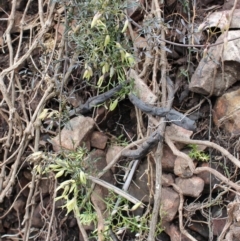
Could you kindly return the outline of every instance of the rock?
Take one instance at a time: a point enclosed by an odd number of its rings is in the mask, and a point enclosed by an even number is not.
[[[164,223],[163,227],[164,226],[165,227],[164,231],[170,236],[171,241],[190,241],[190,239],[189,239],[183,235],[181,233],[178,227],[173,224],[170,225],[169,223]]]
[[[21,215],[25,212],[25,208],[26,200],[24,197],[22,197],[18,198],[15,202],[14,201],[13,208],[17,213],[18,219],[20,214]]]
[[[173,190],[172,188],[164,187],[162,189],[161,204],[161,208],[160,212],[161,218],[163,222],[169,222],[173,220],[178,210],[180,199],[178,193]]]
[[[224,3],[222,7],[223,10],[231,10],[233,8],[235,0],[227,0],[229,1],[224,1]],[[237,11],[239,10],[240,6],[240,2],[238,1],[237,0],[236,8],[233,13],[233,18],[234,20],[234,17]],[[232,19],[231,24],[232,26],[232,21],[233,21]]]
[[[90,174],[90,175],[97,176],[97,174],[103,170],[107,165],[106,159],[106,155],[104,151],[100,150],[95,150],[91,152],[86,162],[88,165],[86,172]],[[111,184],[115,183],[114,182],[114,179],[111,170],[108,170],[101,178],[101,179]]]
[[[52,205],[50,204],[49,203],[50,200],[49,197],[43,199],[43,204],[42,202],[38,203],[35,209],[34,210],[33,215],[31,221],[32,228],[33,227],[38,228],[42,228],[44,224],[43,218],[45,214],[44,213],[46,210],[48,205]]]
[[[134,45],[138,48],[143,49],[147,49],[148,45],[147,40],[143,37],[139,36],[141,35],[135,31],[133,31],[134,43]]]
[[[193,131],[188,130],[174,124],[170,124],[172,125],[166,127],[166,133],[170,138],[173,134],[176,137],[188,139],[190,139],[190,138],[193,133]],[[175,146],[180,150],[187,144],[179,143],[175,143]]]
[[[224,227],[228,219],[227,211],[226,208],[224,208],[220,206],[214,206],[212,214],[213,215],[212,222],[212,227],[213,235],[218,236],[221,234]]]
[[[228,41],[222,52],[223,45],[222,44],[212,47],[208,50],[208,54],[201,60],[191,79],[189,89],[194,92],[206,95],[213,94],[211,95],[220,96],[239,79],[240,73],[240,38],[232,41]],[[240,30],[236,31],[228,31],[228,40],[240,37]],[[224,40],[224,33],[217,39],[216,43],[223,42]],[[222,69],[221,64],[222,60],[224,63],[224,73],[222,73]]]
[[[227,30],[226,29],[226,27],[229,23],[229,18],[231,10],[227,11],[226,10],[224,11],[218,11],[211,13],[201,25],[204,28],[202,29],[213,28],[219,28],[223,31]],[[240,9],[236,9],[233,13],[232,19],[230,23],[229,29],[239,29],[240,27]],[[226,1],[224,5],[226,6],[229,1]],[[240,7],[240,2],[238,4]],[[201,28],[200,30],[202,30]]]
[[[203,190],[204,186],[204,181],[200,178],[196,176],[192,176],[194,177],[184,179],[179,177],[180,178],[176,178],[175,181],[176,185],[182,190],[184,196],[199,197]]]
[[[217,99],[216,103],[214,107],[213,118],[214,123],[219,127],[223,127],[227,132],[238,135],[239,133],[240,135],[240,110],[239,106],[240,100],[240,89],[238,89],[238,90],[227,93]]]
[[[174,155],[170,148],[166,145],[164,145],[163,150],[163,154],[161,162],[162,162],[162,167],[163,171],[170,172],[172,172],[173,173],[175,161],[177,157]]]
[[[163,173],[162,176],[162,185],[163,187],[167,187],[174,183],[174,178],[173,174],[167,174]]]
[[[203,222],[205,221],[198,218],[200,216],[197,216],[197,217],[193,219],[196,220],[197,218],[197,222],[191,222],[188,226],[189,229],[198,233],[206,239],[204,240],[208,240],[209,234],[209,229],[206,223]]]
[[[120,152],[121,152],[124,147],[122,146],[115,145],[111,145],[108,149],[106,155],[106,161],[108,165]],[[115,173],[115,166],[114,166],[110,169],[112,169],[113,173]]]
[[[32,174],[29,170],[25,170],[23,173],[24,177],[28,180],[31,181],[32,179]]]
[[[105,149],[108,139],[108,138],[104,133],[97,131],[93,132],[93,133],[91,137],[91,141],[90,139],[91,146],[99,149],[103,149],[101,150]]]
[[[174,174],[177,176],[184,178],[188,178],[192,176],[193,174],[189,167],[188,161],[185,159],[181,157],[177,157],[175,160],[174,167]]]
[[[29,180],[24,177],[26,176],[21,176],[19,179],[18,183],[17,188],[18,191],[22,190],[22,188],[29,184]],[[26,187],[22,192],[22,194],[26,197],[28,197],[29,193],[29,187]]]
[[[73,228],[77,226],[77,220],[76,219],[72,214],[69,218],[69,228]]]
[[[151,192],[150,191],[150,185],[148,177],[148,165],[147,161],[144,161],[140,163],[138,168],[133,179],[133,180],[130,185],[128,191],[129,194],[145,203],[152,203],[153,201],[153,196]],[[154,181],[155,173],[151,176],[151,177]]]
[[[21,29],[20,27],[21,25],[21,21],[24,13],[21,11],[15,11],[14,18],[14,24],[12,28],[11,29],[11,33],[20,33]],[[25,23],[29,23],[27,22],[31,21],[32,16],[27,14],[24,19],[25,21]],[[24,30],[32,28],[26,24],[25,25],[23,25],[23,30]]]
[[[144,102],[150,104],[154,104],[156,102],[157,98],[157,96],[152,93],[152,92],[144,81],[140,78],[139,77],[135,70],[131,69],[129,75],[129,77],[133,79],[134,81],[134,92],[135,90],[139,98],[140,99]]]
[[[215,190],[213,189],[215,185],[220,184],[220,181],[212,174],[207,171],[205,171],[195,175],[201,178],[204,182],[205,186],[204,187],[204,192],[208,193],[209,192],[209,188],[211,188],[212,192],[213,191]],[[221,171],[219,167],[221,165],[212,163],[211,166],[212,168],[217,170],[218,172],[222,173],[222,169]],[[210,164],[208,163],[202,163],[198,166],[201,167],[210,167]],[[211,183],[211,187],[208,186],[210,186]]]
[[[103,230],[104,228],[104,220],[108,217],[109,213],[106,202],[104,201],[108,195],[109,193],[108,189],[103,187],[103,186],[96,184],[93,191],[91,195],[91,200],[95,208],[97,215],[98,222],[98,226],[97,228],[99,232]],[[94,172],[90,175],[96,176],[100,171],[102,171],[107,164],[106,161],[106,156],[104,152],[100,150],[96,150],[92,152],[91,152],[88,160],[89,166],[89,171],[91,171],[91,167]],[[109,170],[100,178],[111,184],[115,183],[114,182],[114,179],[112,174],[110,170]],[[95,168],[96,171],[94,171]],[[91,223],[90,226],[91,228]]]
[[[45,196],[49,194],[50,194],[51,182],[49,178],[45,177],[46,178],[42,178],[39,183],[39,189],[41,193],[41,195]]]
[[[145,203],[152,203],[153,201],[153,197],[151,191],[150,193],[150,189],[154,190],[155,189],[155,185],[153,182],[153,186],[150,188],[151,183],[149,183],[149,176],[148,178],[149,173],[148,169],[148,165],[147,161],[145,161],[141,163],[140,164],[133,179],[133,182],[131,182],[128,192],[129,192],[129,194],[142,201]],[[172,174],[168,174],[164,173],[162,175],[162,186],[167,187],[174,183],[174,178]],[[156,178],[155,169],[154,167],[153,170],[151,174],[151,179],[154,183],[155,181],[155,176]]]
[[[94,120],[89,117],[79,116],[70,120],[65,126],[61,132],[61,147],[60,145],[59,138],[59,134],[51,140],[52,145],[55,152],[60,152],[61,148],[74,151],[78,147],[85,142],[92,131],[93,131],[94,127]]]

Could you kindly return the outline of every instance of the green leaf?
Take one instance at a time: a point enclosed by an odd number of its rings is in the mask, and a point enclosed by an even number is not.
[[[113,111],[116,107],[118,103],[118,99],[115,99],[110,105],[109,109],[111,110],[109,111]]]
[[[55,180],[56,179],[60,177],[64,174],[64,170],[60,170],[55,176]]]

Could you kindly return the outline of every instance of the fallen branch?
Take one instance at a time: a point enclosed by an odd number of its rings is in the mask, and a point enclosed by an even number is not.
[[[129,100],[142,111],[148,114],[162,117],[166,117],[166,120],[184,128],[190,130],[194,130],[196,129],[196,125],[195,122],[184,115],[173,109],[170,109],[162,107],[155,107],[145,103],[139,99],[134,95],[131,92],[129,95]]]
[[[69,115],[72,116],[78,114],[84,114],[90,111],[91,111],[92,108],[97,106],[98,105],[103,103],[107,100],[109,99],[117,93],[123,88],[123,85],[119,85],[114,88],[104,93],[97,96],[92,97],[87,100],[85,104],[82,105],[74,110],[70,111]]]
[[[122,151],[121,154],[122,156],[130,158],[137,159],[141,158],[147,155],[151,148],[152,149],[158,142],[163,140],[163,138],[158,131],[157,129],[156,131],[151,134],[147,139],[147,140],[140,145],[137,149],[133,150],[127,149]]]
[[[193,173],[195,169],[195,167],[192,159],[186,154],[178,150],[175,146],[170,138],[166,133],[165,136],[165,141],[166,143],[172,151],[174,155],[178,156],[182,158],[187,161],[188,165],[189,168],[192,174],[193,174]]]
[[[172,136],[169,138],[173,141],[174,141],[187,144],[191,144],[202,145],[213,148],[217,150],[223,154],[225,156],[233,163],[239,168],[240,168],[240,161],[228,152],[227,150],[220,146],[214,143],[209,141],[193,140],[182,138],[176,136]]]
[[[138,200],[122,190],[112,185],[107,182],[95,177],[88,175],[87,174],[87,178],[95,183],[108,189],[109,190],[111,190],[116,193],[128,200],[134,204],[136,204],[142,202]]]
[[[209,172],[219,179],[220,180],[231,187],[237,191],[240,191],[240,186],[237,184],[231,181],[223,175],[214,169],[213,169],[209,167],[199,167],[195,169],[194,174],[198,174],[205,171]]]
[[[193,241],[197,241],[193,236],[188,233],[184,227],[183,222],[183,209],[184,199],[182,191],[176,184],[171,184],[171,185],[176,192],[178,192],[180,198],[179,209],[178,207],[179,219],[179,226],[181,233],[191,240]]]

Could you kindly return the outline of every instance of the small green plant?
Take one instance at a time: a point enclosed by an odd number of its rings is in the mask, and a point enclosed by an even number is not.
[[[105,108],[111,110],[109,111],[113,111],[121,100],[125,99],[128,94],[133,90],[133,81],[129,81],[128,83],[123,83],[122,86],[123,86],[121,90],[114,95],[114,96],[115,97],[110,99],[109,108],[108,107],[105,102],[105,105],[104,103]]]
[[[189,153],[188,154],[191,158],[201,161],[205,162],[209,161],[210,158],[209,155],[200,150],[199,151],[196,144],[190,144],[189,146],[191,149]]]
[[[108,217],[106,221],[107,230],[110,229],[117,235],[121,236],[121,234],[128,230],[129,231],[135,234],[135,236],[139,238],[144,236],[147,235],[149,229],[148,224],[148,217],[133,216],[133,211],[138,208],[136,206],[130,207],[129,201],[123,198],[121,200],[121,204],[117,207],[117,211],[115,208],[116,201],[118,197],[115,193],[112,192],[111,191],[105,201],[107,206],[107,208],[106,212],[109,213]],[[110,239],[105,239],[108,240]]]
[[[69,30],[69,37],[76,46],[76,51],[78,51],[80,56],[83,60],[84,71],[83,78],[87,79],[90,83],[93,76],[98,78],[97,87],[100,88],[103,86],[103,82],[108,76],[110,85],[114,85],[112,79],[116,73],[118,83],[124,81],[125,81],[125,68],[131,67],[135,62],[133,55],[131,53],[131,44],[123,33],[126,31],[128,24],[128,19],[125,13],[126,7],[126,3],[123,1],[97,0],[99,1],[94,0],[84,1],[78,0],[73,3],[74,10],[72,14],[69,12],[68,16],[71,30]]]
[[[102,93],[121,83],[126,82],[126,77],[127,69],[131,67],[135,64],[135,59],[132,53],[132,44],[128,39],[125,33],[129,23],[128,18],[125,12],[127,4],[126,1],[94,0],[85,1],[83,0],[75,0],[70,3],[67,8],[68,24],[67,29],[69,44],[74,46],[75,50],[79,55],[79,60],[77,64],[83,68],[83,79],[85,79],[89,85],[97,89],[99,93]],[[115,95],[110,101],[109,109],[114,111],[119,101],[126,97],[122,90],[121,93]]]
[[[125,138],[123,134],[121,134],[121,135],[117,137],[113,137],[110,144],[115,145],[117,145],[125,147],[129,144],[129,142],[126,137]]]
[[[67,214],[73,211],[75,215],[80,216],[78,204],[79,200],[79,197],[83,196],[83,192],[86,192],[87,186],[87,182],[85,173],[85,169],[88,165],[86,163],[86,158],[88,153],[86,148],[80,146],[76,151],[72,152],[66,152],[62,154],[62,156],[57,157],[53,155],[47,156],[42,152],[37,152],[31,155],[29,159],[31,161],[35,161],[41,159],[45,160],[38,165],[35,165],[34,169],[37,173],[44,174],[54,173],[56,179],[61,179],[63,180],[60,184],[56,190],[56,192],[63,190],[61,194],[56,196],[55,201],[61,199],[65,199],[65,204],[63,207],[67,209]]]
[[[95,170],[90,169],[91,164],[87,161],[89,155],[87,149],[83,147],[81,147],[74,151],[65,152],[58,156],[52,154],[48,156],[41,151],[32,154],[27,160],[35,163],[34,172],[47,175],[50,173],[54,173],[55,178],[58,179],[59,185],[56,190],[56,196],[55,201],[62,199],[66,202],[61,206],[67,210],[66,216],[72,211],[82,224],[87,225],[93,224],[97,228],[97,214],[89,198],[87,201],[85,199],[89,191],[90,183],[88,183],[86,178],[90,171],[91,175]],[[149,229],[148,223],[151,217],[150,213],[144,216],[135,216],[133,211],[137,209],[141,203],[138,203],[132,206],[127,199],[121,198],[121,202],[118,207],[115,207],[116,201],[119,197],[118,195],[110,191],[108,195],[103,201],[106,203],[106,209],[103,215],[105,217],[105,226],[103,234],[105,238],[105,241],[110,241],[109,232],[110,230],[118,236],[121,237],[127,231],[135,235],[138,240],[143,240],[147,237]],[[97,229],[89,234],[92,238],[97,239],[98,235]],[[156,232],[159,233],[162,231],[161,224],[160,222]],[[84,200],[86,201],[82,210],[79,212],[79,208]]]

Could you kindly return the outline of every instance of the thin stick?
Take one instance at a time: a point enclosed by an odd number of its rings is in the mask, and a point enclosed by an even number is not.
[[[88,175],[87,178],[95,183],[100,185],[120,195],[134,204],[140,203],[140,201],[122,190],[110,184],[109,183],[95,177]]]
[[[240,168],[240,161],[227,151],[227,150],[220,146],[214,143],[209,141],[193,140],[182,138],[176,136],[172,136],[169,138],[173,141],[174,141],[187,144],[206,145],[205,146],[213,148],[217,150],[223,154],[225,156],[239,168]]]

